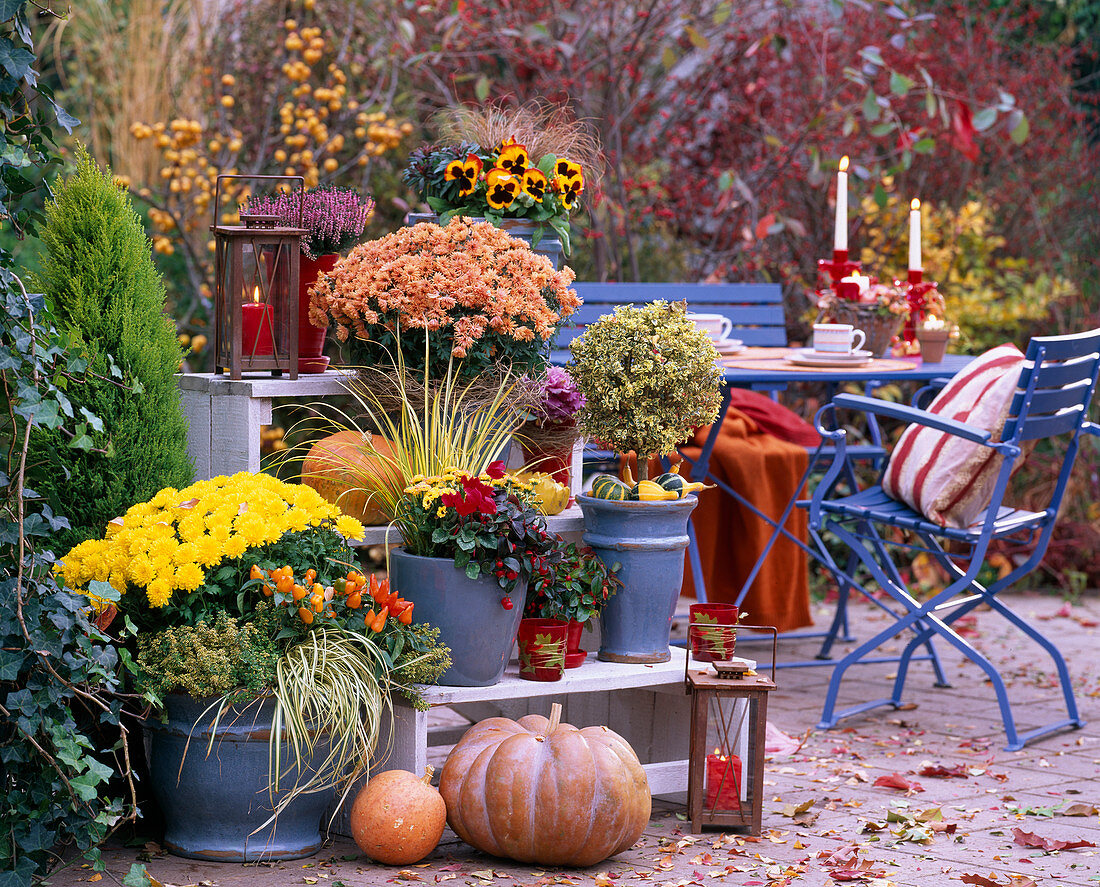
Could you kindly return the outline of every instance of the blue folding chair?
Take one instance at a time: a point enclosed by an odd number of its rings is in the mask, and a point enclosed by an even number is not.
[[[941,637],[982,668],[992,685],[1001,711],[1010,751],[1058,730],[1082,726],[1066,664],[1056,645],[998,599],[998,594],[1035,570],[1047,549],[1083,434],[1100,436],[1100,427],[1086,416],[1100,375],[1100,333],[1100,329],[1076,335],[1034,338],[1029,342],[1016,392],[999,442],[988,432],[921,409],[854,395],[840,395],[818,412],[818,429],[836,445],[835,460],[808,502],[810,533],[818,552],[841,586],[839,619],[850,590],[858,591],[894,617],[889,626],[851,651],[834,666],[819,727],[828,730],[843,719],[883,705],[900,706],[907,673],[915,650]],[[992,449],[1003,457],[989,507],[968,527],[961,529],[943,527],[889,496],[879,484],[847,496],[829,498],[835,479],[845,467],[845,434],[836,421],[835,411],[851,409],[930,427]],[[1004,681],[995,666],[951,626],[982,603],[999,614],[1045,650],[1054,662],[1068,716],[1019,735]],[[1067,453],[1048,503],[1039,511],[1022,510],[1003,504],[1011,474],[1023,458],[1030,441],[1067,437]],[[883,644],[906,632],[910,637],[899,659],[891,696],[835,711],[839,689],[849,666],[863,662]],[[928,553],[946,570],[951,581],[943,590],[923,602],[910,592],[891,554],[896,550]],[[993,541],[1019,555],[1019,565],[987,587],[977,580]],[[830,532],[868,570],[874,584],[861,585],[849,563],[842,569],[822,538]]]

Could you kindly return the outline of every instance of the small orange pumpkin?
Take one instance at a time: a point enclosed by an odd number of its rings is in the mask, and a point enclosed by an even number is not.
[[[561,705],[554,703],[549,718],[531,714],[516,721],[492,717],[470,728],[451,752],[441,773],[440,790],[447,807],[449,825],[464,841],[485,852],[518,861],[548,865],[590,866],[633,846],[648,825],[651,809],[651,796],[645,772],[628,742],[605,726],[578,728],[560,721]]]
[[[344,430],[323,438],[313,445],[302,462],[301,481],[316,490],[324,499],[339,506],[343,513],[356,518],[365,525],[386,524],[391,519],[369,493],[380,485],[391,486],[397,483],[397,472],[384,458],[394,458],[393,443],[379,435],[363,434],[354,430]]]
[[[390,865],[405,865],[418,862],[438,846],[446,822],[447,810],[441,795],[430,783],[435,768],[429,766],[423,779],[405,770],[392,770],[373,775],[356,797],[350,814],[351,834],[359,848],[374,861]]]

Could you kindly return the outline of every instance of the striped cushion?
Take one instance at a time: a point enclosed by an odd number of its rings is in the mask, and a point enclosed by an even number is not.
[[[905,503],[940,525],[957,528],[969,527],[989,504],[1001,458],[988,448],[953,436],[941,431],[914,424],[904,432],[893,452],[882,482],[883,489],[890,496]],[[1006,344],[991,349],[971,362],[950,381],[929,406],[929,411],[992,432],[994,440],[999,440],[1018,381],[1024,356],[1014,345]]]

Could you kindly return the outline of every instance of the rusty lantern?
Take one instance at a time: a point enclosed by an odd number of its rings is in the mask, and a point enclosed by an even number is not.
[[[287,371],[290,379],[296,379],[298,372],[298,298],[301,236],[309,232],[301,226],[302,199],[304,195],[304,179],[300,176],[223,175],[217,177],[214,203],[215,217],[211,227],[215,241],[215,294],[214,305],[216,374],[228,370],[231,379],[240,379],[243,372],[268,371],[276,377]],[[218,225],[221,183],[228,179],[296,182],[299,195],[299,227],[281,227],[276,217],[240,212],[241,225]]]
[[[754,662],[731,658],[707,663],[691,662],[692,639],[689,635],[687,663],[685,667],[685,685],[692,698],[689,760],[688,813],[693,833],[699,833],[708,826],[744,830],[752,836],[761,833],[765,744],[768,693],[775,688],[775,659],[777,632],[773,627],[734,625],[729,626],[771,632],[773,636],[772,680],[753,672]],[[692,624],[688,632],[713,630],[715,625],[705,626]]]

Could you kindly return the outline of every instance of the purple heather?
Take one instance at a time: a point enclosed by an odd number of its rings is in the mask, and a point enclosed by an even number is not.
[[[373,212],[374,202],[370,196],[362,197],[355,189],[326,187],[305,193],[302,203],[301,226],[310,232],[302,237],[302,253],[312,259],[324,254],[341,252],[356,243],[362,235],[366,222]],[[276,215],[283,226],[296,227],[298,223],[299,200],[296,192],[252,198],[248,203],[247,212]]]

